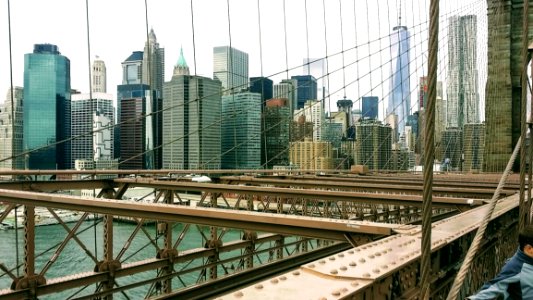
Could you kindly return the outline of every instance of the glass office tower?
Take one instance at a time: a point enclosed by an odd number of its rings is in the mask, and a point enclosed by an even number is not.
[[[24,81],[23,132],[23,149],[27,151],[36,150],[25,157],[28,169],[69,169],[73,167],[71,157],[71,142],[54,143],[71,138],[71,128],[70,63],[69,59],[61,54],[56,45],[48,44],[35,44],[33,53],[25,54]]]

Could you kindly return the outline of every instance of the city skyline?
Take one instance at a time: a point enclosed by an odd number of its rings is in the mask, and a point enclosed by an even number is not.
[[[386,37],[397,24],[398,3],[391,4],[387,15],[382,19],[381,24],[374,18],[361,15],[354,23],[353,5],[346,1],[341,1],[344,35],[340,36],[339,3],[326,3],[327,31],[327,43],[324,43],[323,11],[322,3],[308,2],[308,18],[315,22],[308,22],[309,49],[306,45],[305,28],[305,14],[302,10],[303,1],[292,1],[286,4],[287,18],[287,56],[284,48],[284,26],[280,18],[283,11],[282,1],[260,2],[262,31],[262,60],[260,56],[258,32],[257,3],[230,1],[231,27],[231,42],[229,36],[225,3],[213,3],[208,11],[201,2],[193,2],[195,23],[195,53],[193,49],[193,44],[189,3],[183,10],[176,11],[165,9],[165,5],[156,2],[148,4],[148,29],[143,22],[127,22],[128,29],[110,25],[125,19],[113,13],[122,3],[107,3],[103,1],[91,1],[89,8],[91,45],[91,63],[97,55],[106,63],[108,75],[108,91],[113,91],[120,82],[120,63],[133,51],[142,51],[147,37],[147,30],[154,29],[160,44],[166,51],[165,61],[174,62],[178,57],[180,46],[188,58],[192,74],[212,77],[213,47],[230,45],[251,55],[249,77],[277,75],[269,78],[276,83],[286,78],[286,74],[280,74],[287,60],[290,71],[288,76],[305,74],[302,70],[302,61],[307,57],[328,57],[331,96],[326,100],[331,108],[335,108],[335,102],[343,96],[342,72],[331,72],[342,65],[340,55],[331,55],[341,51],[341,40],[345,50],[372,41],[379,37]],[[30,15],[32,20],[43,25],[27,33],[23,21],[30,16],[22,14],[24,10],[18,2],[11,4],[13,55],[13,86],[22,86],[20,61],[23,54],[30,52],[34,43],[49,43],[58,45],[72,62],[72,88],[87,93],[89,89],[87,42],[85,27],[85,8],[83,4],[64,1],[57,1],[53,3],[34,3],[34,11],[50,11],[50,15]],[[358,83],[347,86],[346,95],[355,101],[354,108],[360,107],[360,97],[371,94],[380,97],[380,119],[388,97],[388,83],[377,87],[375,82],[386,81],[387,74],[377,71],[368,76],[363,76],[369,68],[370,61],[358,64],[357,71],[354,65],[346,67],[346,73],[353,82],[354,75],[359,77]],[[127,19],[138,19],[144,21],[144,4],[132,6]],[[417,72],[423,73],[421,59],[425,46],[418,42],[417,58],[411,58],[411,63],[417,66]],[[403,23],[409,28],[425,22],[416,15],[403,18]],[[0,88],[9,89],[9,70],[5,67],[0,74]],[[371,42],[366,49],[360,49],[358,56],[362,57],[385,45]],[[9,65],[7,42],[0,49],[0,64]],[[52,16],[56,5],[69,12],[60,22]],[[407,2],[403,4],[403,11],[420,11],[419,7]],[[169,81],[172,73],[172,64],[166,63],[164,81]],[[345,64],[355,61],[355,52],[345,51]],[[377,5],[369,2],[368,13],[377,15]],[[221,26],[206,26],[202,20],[212,20]],[[7,41],[7,29],[0,33],[0,39]],[[7,14],[7,7],[4,3],[0,8],[0,14]],[[275,16],[281,22],[268,22]],[[64,23],[72,24],[71,28],[65,29]],[[361,28],[355,32],[354,27]]]

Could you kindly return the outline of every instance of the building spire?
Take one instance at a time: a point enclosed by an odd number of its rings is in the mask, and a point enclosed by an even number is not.
[[[182,46],[181,48],[180,46],[180,55],[178,60],[174,68],[173,76],[184,75],[190,75],[189,68],[184,57],[183,50]]]

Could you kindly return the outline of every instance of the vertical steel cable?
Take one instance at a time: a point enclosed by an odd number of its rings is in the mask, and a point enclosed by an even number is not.
[[[526,121],[527,108],[526,104],[527,100],[527,85],[528,81],[527,74],[529,60],[528,57],[528,28],[529,24],[528,20],[529,14],[529,0],[524,0],[523,8],[522,31],[522,50],[521,55],[522,59],[521,94],[521,136],[525,138],[521,138],[520,165],[520,184],[519,217],[518,228],[519,230],[523,229],[526,223],[526,216],[527,216],[525,200],[525,185],[526,163],[526,146],[525,146],[527,130]]]
[[[10,4],[10,0],[7,1],[8,23],[9,54],[9,58],[10,66],[9,64],[10,72],[10,90],[11,112],[12,134],[12,148],[14,144],[15,125],[14,104],[14,92],[13,79],[12,46],[11,25]],[[15,241],[16,249],[15,253],[16,257],[16,266],[17,278],[19,275],[19,260],[18,227],[18,217],[17,213],[18,207],[15,206]],[[12,152],[12,154],[12,166],[15,160]]]
[[[346,79],[345,64],[345,60],[344,41],[343,29],[342,6],[342,0],[339,0],[339,10],[340,24],[341,44],[342,61],[343,85],[344,99],[346,99]]]
[[[430,21],[428,47],[428,96],[425,127],[425,142],[424,140],[425,149],[423,173],[424,177],[423,194],[422,222],[421,269],[421,284],[420,299],[429,299],[430,289],[431,245],[432,188],[433,182],[433,164],[435,155],[434,150],[435,109],[436,99],[437,75],[438,61],[437,63],[438,51],[439,6],[439,0],[431,0],[430,5]]]

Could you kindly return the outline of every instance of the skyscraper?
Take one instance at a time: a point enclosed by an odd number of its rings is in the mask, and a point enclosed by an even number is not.
[[[149,159],[147,159],[146,126],[146,122],[144,116],[146,113],[146,100],[150,97],[149,86],[142,83],[142,71],[143,51],[135,51],[122,63],[123,75],[122,85],[117,85],[117,108],[118,136],[114,139],[120,141],[114,146],[119,148],[120,169],[141,169],[150,168]]]
[[[0,169],[24,169],[24,157],[20,156],[23,150],[22,146],[23,142],[23,88],[15,86],[13,90],[9,89],[3,106],[0,106],[0,158],[4,159],[5,158],[13,157],[14,158],[0,162]]]
[[[102,59],[101,61],[97,55],[96,58],[93,62],[92,67],[92,92],[95,93],[107,93],[107,89],[106,68],[105,63]]]
[[[318,141],[322,140],[322,126],[324,122],[324,113],[323,108],[321,104],[322,101],[314,100],[308,100],[305,104],[304,108],[301,109],[294,112],[294,121],[298,121],[301,115],[305,115],[305,120],[313,123],[313,141]]]
[[[376,96],[363,96],[362,99],[362,115],[363,119],[367,118],[368,119],[372,119],[377,120],[378,118],[378,108],[379,98]]]
[[[457,127],[461,130],[465,123],[479,123],[479,99],[477,81],[478,76],[476,67],[477,59],[477,17],[473,15],[465,16],[453,16],[449,18],[448,35],[449,39],[448,54],[447,104],[447,127]]]
[[[392,58],[391,66],[390,95],[388,104],[387,115],[394,113],[397,117],[397,124],[391,124],[391,126],[396,125],[396,131],[401,135],[404,131],[404,127],[411,109],[410,92],[410,35],[406,26],[397,26],[393,28],[393,32],[391,35],[391,52]]]
[[[299,109],[303,108],[307,100],[317,100],[317,80],[311,75],[300,75],[296,76],[292,76],[291,79],[296,81],[297,94],[296,95],[296,104],[295,109]]]
[[[221,111],[221,85],[219,81],[204,77],[188,75],[188,68],[181,52],[177,65],[174,68],[174,73],[171,81],[164,83],[163,88],[163,132],[163,168],[168,169],[221,169],[221,129],[220,125]]]
[[[255,169],[261,167],[261,94],[249,92],[235,93],[237,94],[227,95],[222,97],[222,118],[221,122],[222,138],[222,168],[227,169]]]
[[[162,107],[162,91],[165,73],[164,71],[165,59],[165,53],[164,48],[160,48],[154,30],[151,29],[148,36],[148,39],[145,44],[142,65],[142,83],[149,86],[151,92],[146,100],[146,130],[145,141],[147,149],[146,158],[146,167],[152,169],[157,169],[161,168],[161,152],[162,130],[162,114],[160,111]]]
[[[274,84],[273,89],[273,97],[277,99],[283,98],[288,99],[288,105],[291,110],[291,113],[296,110],[298,95],[297,85],[297,81],[292,79],[283,79],[280,83]]]
[[[262,94],[262,107],[266,106],[266,101],[273,98],[273,82],[271,79],[264,77],[251,77],[250,80],[250,92]]]
[[[25,55],[24,81],[23,130],[24,134],[23,141],[23,147],[25,152],[44,147],[29,154],[27,163],[29,169],[68,169],[73,167],[71,156],[71,141],[59,142],[71,138],[71,129],[70,60],[61,54],[56,45],[48,44],[35,44],[33,52]]]
[[[214,71],[213,78],[219,80],[222,84],[223,94],[227,95],[238,92],[248,87],[248,79],[249,81],[248,72],[249,68],[248,63],[248,54],[235,48],[227,46],[219,46],[213,48],[213,69]]]
[[[263,112],[264,127],[261,132],[264,138],[261,139],[262,146],[262,162],[265,166],[265,168],[270,169],[277,165],[288,165],[289,161],[288,159],[289,153],[288,147],[290,140],[291,113],[286,99],[270,99],[267,102]]]
[[[94,92],[91,99],[89,94],[72,94],[72,135],[78,137],[72,141],[72,159],[75,160],[79,159],[84,160],[93,160],[97,151],[94,141],[95,135],[109,135],[109,141],[106,141],[108,149],[111,153],[113,152],[113,130],[108,128],[109,133],[102,132],[89,134],[95,128],[95,113],[101,118],[106,117],[111,121],[110,125],[114,124],[114,114],[113,99],[112,95],[104,93],[98,93]],[[110,154],[105,158],[111,160],[113,155]],[[102,149],[98,152],[102,153]]]
[[[362,121],[356,124],[356,136],[357,138],[355,148],[356,155],[355,160],[355,164],[368,166],[369,170],[382,170],[390,168],[390,162],[392,147],[392,128],[388,125],[383,125],[380,121],[372,120],[365,121]]]

